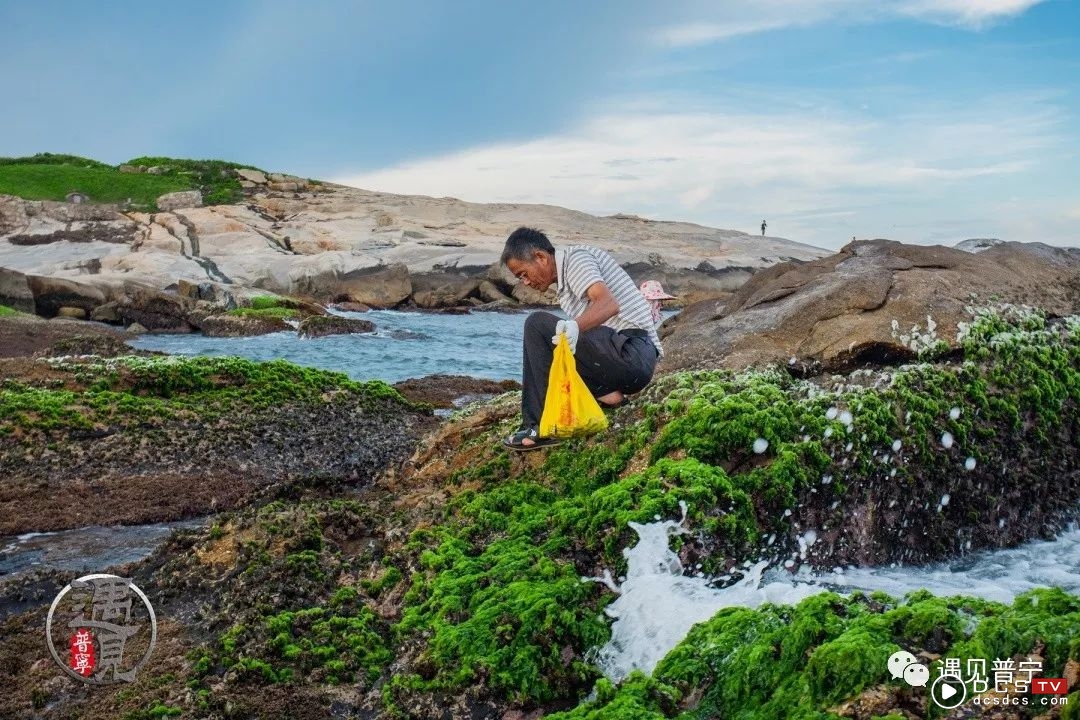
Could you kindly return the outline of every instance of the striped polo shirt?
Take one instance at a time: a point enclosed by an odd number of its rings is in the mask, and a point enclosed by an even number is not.
[[[630,277],[605,250],[586,245],[577,245],[555,250],[558,299],[561,309],[571,318],[576,318],[584,312],[590,302],[586,294],[587,289],[596,282],[603,282],[619,305],[619,312],[604,323],[617,331],[629,329],[639,329],[647,331],[650,340],[662,356],[662,348],[654,324],[650,307]]]

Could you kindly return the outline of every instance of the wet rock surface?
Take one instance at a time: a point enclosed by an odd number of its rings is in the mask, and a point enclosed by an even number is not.
[[[447,409],[461,406],[464,400],[484,396],[488,397],[520,389],[520,383],[510,380],[496,381],[463,376],[440,375],[436,374],[407,380],[394,384],[394,388],[408,399],[415,402],[428,404],[435,408]]]
[[[307,318],[301,322],[297,328],[298,334],[302,337],[315,338],[341,334],[357,334],[374,332],[376,328],[374,323],[366,320],[326,315],[328,316],[315,316]]]
[[[124,345],[121,332],[109,326],[100,323],[61,319],[46,320],[32,315],[10,316],[0,317],[0,357],[23,357],[50,350],[59,342],[78,337],[88,338],[85,342],[91,345],[98,342],[117,343]],[[100,342],[97,338],[104,338]]]
[[[222,314],[205,316],[199,320],[199,330],[208,337],[246,337],[263,335],[278,332],[290,331],[294,328],[284,318],[278,317],[242,316]]]
[[[689,307],[665,323],[659,334],[669,349],[661,363],[662,370],[723,367],[736,369],[769,363],[814,362],[843,371],[891,355],[903,361],[941,341],[954,348],[959,324],[971,315],[966,309],[990,300],[1035,306],[1057,316],[1080,312],[1080,250],[1048,247],[1037,243],[1002,243],[976,254],[939,246],[913,246],[885,240],[853,242],[834,255],[804,263],[786,263],[758,272],[726,300],[707,300]]]
[[[107,359],[81,356],[4,361],[0,371],[12,393],[0,443],[1,506],[0,535],[77,527],[90,524],[145,523],[195,516],[236,506],[270,484],[325,478],[361,485],[371,481],[379,469],[405,458],[414,437],[432,421],[426,412],[412,408],[383,383],[352,383],[332,374],[303,370],[282,363],[261,365],[237,359],[163,359],[134,357]],[[36,395],[34,388],[46,388],[47,395]]]

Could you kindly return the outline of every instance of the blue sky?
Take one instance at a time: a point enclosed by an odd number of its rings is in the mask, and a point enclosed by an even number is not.
[[[779,0],[676,2],[307,2],[67,3],[0,0],[0,64],[5,82],[0,120],[0,156],[69,152],[116,164],[140,155],[227,159],[381,191],[455,197],[478,202],[542,202],[602,215],[618,212],[755,232],[764,217],[772,234],[835,249],[854,236],[949,244],[972,236],[1080,246],[1080,41],[1080,3],[1075,0]]]

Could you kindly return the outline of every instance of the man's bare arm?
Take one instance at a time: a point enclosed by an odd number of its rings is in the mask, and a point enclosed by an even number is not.
[[[581,333],[599,326],[619,312],[620,307],[617,301],[610,292],[605,283],[599,281],[592,284],[586,291],[586,296],[589,300],[589,304],[583,313],[575,319]]]

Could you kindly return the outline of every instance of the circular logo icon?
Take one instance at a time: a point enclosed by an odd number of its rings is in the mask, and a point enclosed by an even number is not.
[[[46,625],[46,638],[51,656],[69,676],[89,684],[109,684],[134,681],[137,672],[151,656],[156,640],[156,617],[152,606],[146,596],[130,579],[107,574],[94,574],[81,577],[64,587],[53,601],[48,613]]]
[[[965,702],[967,690],[963,682],[956,678],[942,675],[937,678],[931,686],[930,693],[932,700],[940,707],[947,710],[955,709]]]

